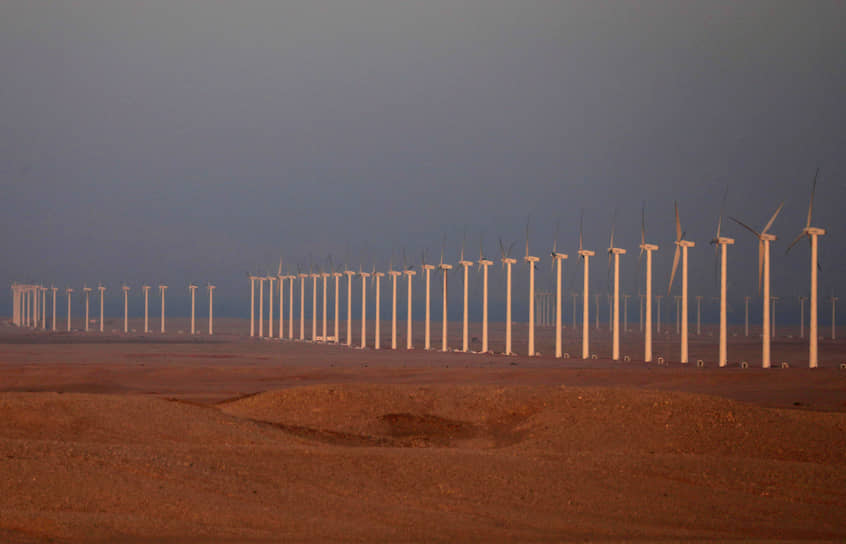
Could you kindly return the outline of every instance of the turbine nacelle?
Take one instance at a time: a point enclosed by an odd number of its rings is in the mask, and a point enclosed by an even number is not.
[[[690,248],[695,247],[695,242],[686,240],[679,240],[674,242],[674,244],[680,247],[685,247]]]
[[[563,253],[557,252],[553,252],[549,255],[551,256],[553,260],[564,259],[568,259],[568,255]]]
[[[813,235],[822,236],[826,234],[826,230],[821,228],[812,227],[808,227],[808,228],[803,229],[803,234],[809,235],[809,236]]]
[[[725,237],[720,236],[712,240],[711,241],[712,244],[725,245],[731,245],[735,243],[735,239],[731,238]]]
[[[477,262],[481,266],[489,266],[494,264],[493,261],[486,259],[481,259]]]
[[[658,245],[652,244],[642,243],[644,244],[640,244],[639,248],[643,251],[656,251],[660,248],[659,247]]]
[[[621,248],[615,248],[613,247],[608,249],[609,254],[620,255],[626,254],[626,250]]]
[[[516,264],[517,260],[513,258],[507,257],[503,258],[500,260],[505,264]]]
[[[595,256],[595,252],[593,251],[581,249],[577,253],[582,257],[588,257]]]

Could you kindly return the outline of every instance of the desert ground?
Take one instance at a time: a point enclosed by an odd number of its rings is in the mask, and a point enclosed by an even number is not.
[[[616,541],[845,541],[846,537],[846,374],[846,342],[823,339],[820,369],[807,369],[806,345],[785,328],[773,343],[773,369],[760,369],[760,339],[733,326],[729,342],[729,368],[717,368],[714,327],[691,334],[690,365],[678,364],[678,339],[672,322],[656,338],[655,351],[667,364],[644,364],[638,324],[630,322],[620,350],[631,362],[611,362],[608,328],[591,329],[594,360],[579,360],[578,331],[566,328],[564,348],[573,358],[554,359],[552,328],[538,329],[538,358],[423,350],[422,323],[414,323],[414,350],[378,350],[288,340],[248,338],[249,321],[216,319],[216,336],[187,335],[187,319],[168,319],[168,334],[117,333],[123,320],[107,320],[105,333],[31,331],[0,325],[0,542],[35,542]],[[503,325],[492,324],[491,349],[502,352]],[[515,325],[515,351],[525,354],[525,326]],[[461,347],[460,328],[451,323],[449,348]],[[479,349],[480,326],[471,324],[471,349]],[[382,321],[382,347],[390,347],[390,322]],[[440,348],[440,323],[432,323],[433,347]],[[398,346],[405,347],[405,322],[398,325]],[[353,323],[353,345],[359,344],[360,324]],[[144,323],[133,319],[129,326],[138,332]]]

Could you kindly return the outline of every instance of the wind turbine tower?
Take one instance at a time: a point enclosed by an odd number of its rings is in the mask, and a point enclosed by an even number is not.
[[[352,279],[355,274],[354,270],[348,270],[345,265],[344,273],[347,277],[348,281],[347,292],[347,307],[346,324],[347,326],[346,343],[347,347],[352,345],[352,322],[351,317],[352,313]]]
[[[299,340],[304,342],[305,338],[305,316],[304,312],[305,302],[305,280],[308,276],[308,274],[301,272],[298,275],[300,279],[300,302],[299,319],[300,323],[299,332]]]
[[[89,296],[92,289],[84,285],[83,290],[85,298],[85,320],[84,329],[87,333],[89,329]]]
[[[161,295],[161,333],[164,334],[165,332],[165,293],[168,286],[160,283],[159,288]]]
[[[255,280],[259,278],[253,276],[249,276],[250,283],[251,299],[250,310],[251,308],[250,323],[250,337],[255,337]]]
[[[70,288],[66,288],[67,300],[67,331],[70,332],[71,330],[71,295],[74,290]]]
[[[277,278],[273,275],[269,275],[265,278],[268,282],[268,289],[269,293],[268,300],[268,337],[272,339],[274,336],[273,317],[274,313],[273,311],[274,289],[274,282]]]
[[[142,289],[144,293],[145,304],[144,331],[145,333],[149,333],[149,296],[150,286],[146,285],[142,285]]]
[[[100,312],[99,329],[102,334],[104,327],[104,292],[106,289],[102,284],[98,284],[99,297],[100,307]]]
[[[340,343],[339,332],[339,292],[340,279],[344,274],[337,270],[331,273],[334,278],[334,336],[336,345]],[[282,326],[280,321],[280,339],[282,335]],[[280,313],[281,311],[281,305],[280,307]],[[281,318],[281,312],[280,314],[280,320]]]
[[[56,293],[58,288],[51,286],[52,296],[52,329],[54,332],[57,330],[56,321]]]
[[[818,237],[826,234],[826,230],[811,226],[815,189],[819,168],[814,177],[808,211],[806,226],[786,250],[789,251],[802,237],[808,236],[811,252],[810,273],[811,279],[809,337],[809,368],[818,368],[818,267]]]
[[[372,273],[373,281],[375,284],[375,308],[374,331],[374,349],[379,351],[381,344],[381,288],[380,279],[386,275],[381,272],[376,272],[375,267]],[[395,318],[396,308],[394,301],[394,316]],[[395,326],[394,328],[394,339],[395,337]],[[394,277],[394,285],[395,283],[395,275]]]
[[[191,309],[190,334],[193,336],[195,333],[195,302],[197,286],[190,283],[188,287],[191,294]]]
[[[764,228],[760,233],[736,219],[731,218],[737,223],[748,230],[759,239],[759,252],[758,256],[759,272],[759,290],[761,287],[761,281],[763,277],[763,301],[762,334],[763,338],[762,345],[762,364],[763,368],[770,368],[771,364],[770,359],[771,324],[770,321],[770,243],[776,240],[776,236],[768,233],[769,229],[780,212],[784,204],[783,201],[778,207]]]
[[[130,290],[130,286],[124,285],[122,287],[124,302],[124,333],[128,333],[128,291]]]
[[[363,350],[366,346],[366,280],[369,274],[360,270],[359,272],[362,282],[362,308],[361,331],[361,347]]]
[[[208,284],[207,288],[209,292],[209,313],[208,326],[209,336],[213,336],[213,295],[215,286],[211,284]]]

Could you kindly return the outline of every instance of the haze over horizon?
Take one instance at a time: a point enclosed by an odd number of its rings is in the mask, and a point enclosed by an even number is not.
[[[556,222],[560,221],[559,250],[569,254],[567,292],[582,286],[577,256],[580,209],[584,209],[584,247],[598,252],[591,264],[591,291],[607,293],[607,247],[615,209],[624,291],[633,295],[629,314],[636,319],[641,205],[646,202],[647,241],[660,245],[654,264],[654,294],[666,294],[673,253],[673,202],[678,200],[683,228],[696,245],[690,252],[691,315],[695,321],[695,295],[715,296],[713,237],[724,189],[729,186],[726,213],[760,229],[782,200],[787,203],[773,226],[772,283],[779,323],[798,323],[798,296],[808,292],[809,252],[804,241],[785,257],[784,250],[804,226],[812,176],[820,168],[813,224],[829,231],[821,240],[820,324],[830,323],[829,296],[846,274],[846,220],[840,209],[846,201],[846,53],[846,4],[838,1],[657,2],[365,1],[222,2],[203,1],[54,3],[12,0],[0,3],[0,160],[1,282],[36,281],[61,287],[108,284],[107,314],[122,313],[121,282],[133,285],[131,315],[142,315],[140,283],[168,282],[168,315],[188,315],[188,282],[216,283],[216,316],[249,317],[249,272],[275,273],[280,256],[289,268],[324,262],[331,252],[335,263],[386,268],[392,251],[419,266],[421,249],[437,263],[443,234],[447,235],[446,259],[455,265],[465,227],[468,256],[477,259],[481,232],[486,256],[499,262],[498,236],[522,258],[526,217],[531,216],[530,252],[540,257],[538,289],[552,289],[549,258]],[[737,239],[728,256],[731,323],[743,321],[743,295],[757,295],[756,239],[724,216],[723,234]],[[527,320],[527,269],[522,261],[514,267],[515,320]],[[492,320],[503,320],[504,277],[498,265],[491,268]],[[460,272],[451,274],[450,316],[460,317]],[[477,319],[480,275],[471,275],[472,310]],[[422,280],[415,278],[415,318],[422,319]],[[0,289],[0,315],[11,313],[11,292]],[[439,308],[440,276],[433,275],[433,308]],[[702,305],[705,322],[716,320],[716,304]],[[760,320],[760,302],[752,302],[754,323]],[[664,304],[665,317],[674,318],[672,304]]]

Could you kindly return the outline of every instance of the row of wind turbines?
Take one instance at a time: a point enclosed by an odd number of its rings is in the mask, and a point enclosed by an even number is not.
[[[279,306],[278,338],[285,338],[284,317],[285,281],[288,288],[288,338],[293,340],[294,286],[299,279],[299,340],[305,341],[305,302],[306,280],[312,280],[312,309],[311,340],[340,343],[339,328],[339,306],[340,278],[347,277],[346,346],[352,346],[352,309],[353,277],[358,276],[361,281],[361,348],[367,348],[367,283],[375,284],[376,311],[374,349],[380,349],[380,279],[386,275],[374,268],[369,273],[360,267],[358,272],[343,268],[283,274],[281,260],[276,276],[249,276],[251,304],[250,336],[256,336],[255,285],[259,284],[258,337],[264,335],[264,283],[269,282],[269,337],[273,337],[273,300],[278,292]],[[730,219],[758,238],[758,274],[763,303],[761,366],[771,368],[770,269],[770,247],[777,237],[769,231],[784,206],[781,202],[760,232],[735,218]],[[818,367],[818,238],[827,232],[811,225],[815,190],[819,169],[813,178],[806,225],[787,249],[788,253],[802,238],[808,238],[811,247],[810,302],[809,367]],[[680,363],[688,363],[688,251],[696,242],[686,239],[679,216],[678,205],[674,202],[675,224],[674,257],[667,294],[671,291],[681,263],[681,286]],[[463,243],[458,264],[463,270],[462,352],[469,352],[469,269],[476,264],[482,272],[482,318],[481,353],[489,353],[488,314],[488,268],[495,263],[481,254],[476,262],[465,259]],[[719,257],[720,271],[720,312],[718,362],[721,367],[727,366],[727,265],[728,247],[736,241],[722,234],[723,209],[721,209],[714,238],[710,241]],[[442,273],[442,317],[441,350],[448,351],[447,318],[448,276],[453,266],[445,262],[443,247],[440,264],[433,265],[421,260],[426,295],[424,349],[431,350],[431,272],[436,269]],[[653,361],[652,320],[652,258],[659,245],[647,242],[644,210],[641,227],[640,260],[645,255],[645,289],[644,362]],[[613,267],[612,360],[620,360],[620,258],[627,250],[615,245],[615,226],[612,227],[608,251],[609,269]],[[581,359],[590,359],[590,260],[597,252],[583,247],[582,225],[580,221],[578,256],[583,266]],[[405,275],[407,284],[407,318],[406,349],[412,349],[412,279],[416,272],[411,265],[395,271],[392,261],[387,272],[392,281],[391,349],[397,349],[397,283],[399,277]],[[562,358],[562,262],[570,257],[559,251],[556,237],[549,255],[555,276],[555,358]],[[506,249],[500,238],[501,261],[506,275],[505,355],[512,355],[512,269],[518,261],[510,255],[513,244]],[[524,260],[529,270],[528,356],[535,356],[535,272],[540,258],[530,254],[527,222]],[[334,335],[329,335],[327,329],[327,281],[334,277]],[[318,280],[322,280],[322,334],[317,334]]]
[[[12,324],[16,326],[47,330],[47,291],[52,292],[51,330],[57,332],[57,292],[59,288],[52,286],[48,288],[42,285],[16,282],[11,285],[13,306],[12,317]],[[90,294],[94,289],[84,285],[81,291],[84,302],[84,331],[89,333],[90,315]],[[196,321],[195,317],[197,285],[189,284],[188,287],[191,297],[190,335],[196,334]],[[149,294],[151,286],[142,284],[141,289],[144,296],[144,333],[150,333],[149,304]],[[124,309],[123,316],[123,333],[129,333],[128,318],[129,294],[131,287],[123,284],[121,288],[123,296]],[[165,295],[168,288],[167,284],[158,284],[161,299],[160,309],[161,311],[160,324],[162,334],[166,333]],[[209,309],[208,318],[208,334],[213,336],[213,298],[215,285],[207,284]],[[99,293],[100,314],[99,319],[99,331],[104,332],[104,299],[107,288],[100,283],[96,289]],[[66,325],[68,333],[72,330],[72,298],[73,288],[67,287],[65,291],[67,296]]]

